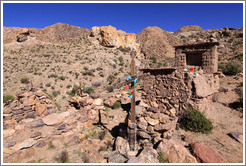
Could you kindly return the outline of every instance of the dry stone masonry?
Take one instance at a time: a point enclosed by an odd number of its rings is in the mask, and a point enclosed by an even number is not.
[[[176,68],[150,69],[141,69],[143,72],[142,82],[143,88],[141,92],[142,102],[146,104],[144,111],[138,118],[138,129],[139,127],[138,135],[140,138],[149,139],[161,137],[170,138],[174,130],[175,130],[178,119],[188,108],[195,108],[202,112],[207,109],[207,107],[211,101],[211,96],[216,92],[218,92],[219,86],[219,76],[217,72],[217,47],[218,43],[201,43],[203,44],[198,44],[179,46],[176,47],[176,56],[175,58]],[[188,71],[186,72],[182,70],[185,68],[191,68],[191,67],[195,68],[195,72],[199,75],[195,75],[194,72]]]
[[[203,43],[188,45],[175,46],[175,64],[178,69],[183,69],[188,67],[193,66],[197,69],[203,69],[204,73],[214,73],[218,71],[218,61],[217,46],[220,44],[217,42],[210,42],[206,43]]]

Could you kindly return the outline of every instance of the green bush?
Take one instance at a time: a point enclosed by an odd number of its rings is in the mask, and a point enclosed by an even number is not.
[[[74,85],[71,91],[67,93],[71,96],[73,96],[77,93],[78,93],[79,86],[78,85]]]
[[[185,114],[183,120],[182,118],[183,124],[185,129],[188,130],[195,132],[208,133],[210,133],[213,128],[212,122],[205,117],[202,113],[197,110],[193,109],[188,109]]]
[[[235,58],[241,61],[243,61],[243,53],[241,53],[237,55],[236,54]]]
[[[116,109],[121,107],[121,103],[117,101],[113,104],[113,109]]]
[[[218,67],[220,68],[218,69],[221,69],[224,74],[229,75],[235,75],[241,72],[242,71],[242,67],[238,64],[227,63],[226,65],[221,63]]]
[[[163,152],[162,152],[158,153],[158,155],[157,159],[158,159],[160,163],[168,163],[168,159],[165,157],[165,153]]]
[[[56,97],[60,94],[60,91],[53,91],[52,94],[55,98]]]
[[[124,62],[122,61],[124,60],[122,56],[121,56],[118,58],[120,62]]]
[[[123,47],[121,46],[117,49],[125,53],[126,52],[130,52],[131,50],[131,48],[129,47]]]
[[[67,78],[64,76],[60,76],[59,79],[64,80]]]
[[[107,86],[106,89],[108,92],[113,92],[114,91],[114,87],[112,86]]]
[[[85,87],[84,90],[84,92],[89,94],[94,93],[95,89],[94,91],[94,88],[90,87]]]
[[[29,82],[29,78],[27,77],[23,77],[20,79],[21,83],[28,84]]]
[[[155,62],[156,64],[157,60],[155,56],[151,56],[153,57],[150,57],[150,61],[151,59],[154,64]]]
[[[8,95],[3,95],[3,103],[6,103],[8,100],[13,101],[14,101],[15,97],[13,95],[7,94]]]

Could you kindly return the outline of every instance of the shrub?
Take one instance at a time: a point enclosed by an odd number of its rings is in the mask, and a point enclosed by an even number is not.
[[[71,85],[67,85],[66,88],[68,88],[68,89],[72,87]]]
[[[49,83],[48,83],[44,86],[49,87],[52,85]]]
[[[54,97],[58,96],[60,93],[60,91],[53,91],[52,94]]]
[[[29,82],[29,78],[27,77],[23,77],[20,79],[21,83],[26,84],[30,83]]]
[[[8,100],[13,101],[14,101],[15,97],[13,95],[7,94],[8,95],[3,95],[3,103],[6,103]]]
[[[121,103],[117,101],[113,104],[113,109],[116,109],[121,107]]]
[[[120,62],[124,62],[122,61],[124,60],[122,56],[121,56],[118,58]]]
[[[237,55],[236,54],[235,58],[241,61],[243,61],[243,53],[241,53]]]
[[[107,81],[110,83],[108,84],[112,84],[114,82],[115,78],[115,76],[114,75],[110,75],[107,77]]]
[[[90,87],[85,87],[84,90],[84,92],[89,94],[94,93],[95,89],[94,91],[94,88]]]
[[[94,87],[98,87],[101,86],[101,82],[96,82],[92,84]]]
[[[126,52],[130,52],[131,50],[131,48],[129,47],[124,47],[120,46],[119,48],[118,46],[118,50],[119,50],[125,53]]]
[[[88,67],[86,66],[82,67],[85,69],[83,70],[88,70]]]
[[[48,78],[55,78],[59,77],[55,74],[52,74],[48,75]]]
[[[99,76],[101,77],[105,77],[104,76],[103,72],[99,72]]]
[[[64,76],[60,76],[59,79],[64,80],[67,78]]]
[[[78,92],[79,85],[78,87],[78,85],[74,85],[71,91],[68,92],[68,95],[73,96]]]
[[[124,62],[120,62],[119,64],[120,66],[124,66]]]
[[[242,67],[241,66],[237,64],[227,63],[226,65],[222,64],[219,64],[219,69],[221,69],[224,74],[229,75],[235,75],[241,72],[242,71]]]
[[[183,124],[185,129],[188,130],[196,132],[206,133],[210,133],[213,127],[212,122],[205,117],[202,113],[197,110],[193,109],[188,109],[185,114],[183,119],[182,120]]]
[[[106,89],[108,92],[113,92],[114,91],[114,87],[112,86],[107,86]]]
[[[157,61],[156,57],[154,56],[153,56],[149,58],[151,59],[149,60],[152,60],[152,63],[156,63]]]
[[[158,153],[158,155],[157,159],[158,159],[160,163],[168,163],[168,159],[165,157],[165,153],[163,152],[162,152]]]

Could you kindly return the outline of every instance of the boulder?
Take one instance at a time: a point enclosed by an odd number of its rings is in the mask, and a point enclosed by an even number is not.
[[[34,128],[43,127],[45,124],[42,119],[35,119],[37,120],[33,120],[30,124],[30,128]]]
[[[121,154],[125,156],[127,156],[127,154],[130,149],[130,147],[128,141],[121,137],[117,137],[115,141],[115,150],[117,151]]]
[[[159,122],[159,120],[150,118],[151,117],[145,117],[145,119],[150,125],[154,126],[158,124]]]
[[[39,140],[34,146],[35,147],[40,148],[44,147],[47,143],[47,142],[43,140]]]
[[[48,115],[43,118],[42,119],[45,124],[49,126],[57,125],[63,122],[65,118],[69,116],[69,112],[64,112],[60,113],[55,113]]]
[[[201,143],[197,142],[196,142],[191,145],[193,152],[194,156],[196,156],[197,160],[203,163],[228,163],[228,160],[220,154],[213,148],[211,146],[205,145]]]
[[[127,158],[123,156],[123,155],[118,152],[117,152],[115,153],[114,153],[109,156],[108,157],[108,163],[125,163],[127,160]]]
[[[35,109],[38,115],[42,117],[45,117],[43,116],[47,115],[47,108],[46,104],[43,104],[37,103],[35,107]]]
[[[66,128],[66,124],[62,124],[60,125],[55,129],[59,130],[62,130]]]
[[[137,125],[138,128],[145,130],[147,128],[148,124],[146,120],[142,117],[141,116],[138,120]]]
[[[37,131],[39,132],[35,132],[30,135],[30,138],[34,138],[40,136],[41,136],[41,132]]]
[[[219,78],[214,76],[211,74],[203,74],[205,75],[200,75],[195,79],[193,80],[195,92],[196,96],[200,98],[203,98],[213,94],[213,93],[218,92],[219,86]],[[204,90],[205,89],[207,90]]]
[[[13,148],[16,150],[20,150],[25,148],[29,148],[33,146],[37,141],[32,138],[28,138],[26,139],[21,143],[16,144]]]
[[[103,100],[99,98],[95,99],[94,98],[93,104],[97,106],[101,106],[103,104]]]
[[[145,132],[143,131],[137,131],[137,136],[143,139],[146,139],[151,140],[151,136]]]
[[[106,106],[112,108],[114,103],[118,100],[117,99],[112,97],[107,99],[102,103]]]
[[[126,162],[129,163],[145,163],[145,160],[143,156],[138,157],[140,156],[132,158],[131,158]]]
[[[169,122],[164,124],[160,123],[154,126],[154,130],[160,132],[171,130],[174,130],[175,129],[177,124],[178,119],[177,116],[174,120],[170,121]]]
[[[26,106],[31,106],[36,104],[36,100],[34,100],[34,95],[33,97],[28,99],[24,100],[23,105]]]
[[[157,149],[157,153],[164,152],[165,155],[170,163],[197,163],[197,161],[195,157],[191,155],[189,151],[181,144],[176,142],[177,141],[172,140],[162,139],[162,140],[158,146]]]
[[[143,149],[138,157],[142,157],[144,159],[144,163],[159,163],[159,160],[157,159],[158,155],[157,151],[155,149],[154,150],[152,146],[147,146],[149,147],[144,147],[144,149]]]
[[[159,114],[159,119],[160,123],[168,123],[170,121],[170,117],[167,115],[163,114]]]
[[[6,129],[8,130],[3,130],[3,138],[11,136],[16,132],[14,129]]]
[[[140,106],[136,106],[135,109],[136,117],[141,117],[142,113],[143,115],[144,108]]]

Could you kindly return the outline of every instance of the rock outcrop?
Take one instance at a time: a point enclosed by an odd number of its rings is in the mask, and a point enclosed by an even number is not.
[[[27,28],[21,28],[23,29],[19,29],[17,33],[17,40],[18,42],[22,42],[26,41],[29,34],[29,29]]]
[[[91,29],[91,35],[89,36],[97,38],[100,44],[107,47],[115,47],[130,48],[134,50],[139,54],[139,45],[140,44],[136,43],[136,35],[133,33],[127,33],[121,30],[116,30],[116,28],[111,26],[107,26],[97,27],[96,26]]]

